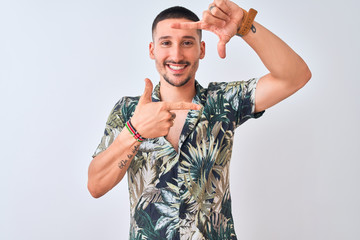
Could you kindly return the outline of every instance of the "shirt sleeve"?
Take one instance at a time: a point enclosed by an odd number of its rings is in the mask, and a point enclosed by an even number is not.
[[[253,78],[246,81],[242,81],[232,82],[228,83],[228,86],[225,91],[225,95],[228,99],[231,106],[235,112],[235,116],[236,128],[242,124],[249,119],[254,118],[258,118],[262,116],[265,111],[255,113],[255,96],[256,88],[259,78]]]
[[[124,114],[123,109],[125,101],[123,97],[121,100],[116,103],[111,112],[107,120],[103,136],[100,143],[92,156],[93,158],[108,148],[116,138],[122,130],[125,125],[126,122],[124,118]]]

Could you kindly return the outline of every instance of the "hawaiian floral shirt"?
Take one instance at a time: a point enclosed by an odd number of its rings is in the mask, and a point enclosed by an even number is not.
[[[131,216],[130,239],[170,240],[177,239],[187,240],[214,239],[218,240],[237,239],[235,234],[231,208],[231,201],[229,185],[229,167],[233,144],[234,130],[248,119],[260,117],[264,112],[254,114],[255,89],[258,79],[243,81],[223,83],[210,83],[207,89],[200,86],[199,82],[195,82],[196,92],[193,102],[202,106],[201,110],[197,111],[189,110],[179,141],[178,153],[169,142],[163,137],[145,140],[140,146],[127,171],[129,189]],[[93,156],[107,149],[123,128],[125,123],[130,119],[138,103],[139,97],[124,97],[114,107],[108,119],[103,137]],[[154,90],[152,96],[152,101],[160,101],[159,90],[161,86],[157,85]]]

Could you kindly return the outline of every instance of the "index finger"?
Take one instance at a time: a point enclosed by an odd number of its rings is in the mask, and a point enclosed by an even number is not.
[[[171,27],[177,29],[203,29],[203,23],[202,21],[198,21],[196,22],[187,22],[175,23],[171,24]]]
[[[183,102],[175,102],[169,103],[169,101],[166,105],[165,109],[169,111],[172,110],[200,110],[201,108],[201,106],[197,104],[193,103]]]

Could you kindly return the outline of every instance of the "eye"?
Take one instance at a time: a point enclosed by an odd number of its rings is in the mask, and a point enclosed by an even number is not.
[[[193,42],[191,41],[184,41],[183,44],[185,46],[192,46],[193,44]]]
[[[160,45],[166,47],[171,45],[171,42],[169,41],[163,41],[159,44],[162,44]]]

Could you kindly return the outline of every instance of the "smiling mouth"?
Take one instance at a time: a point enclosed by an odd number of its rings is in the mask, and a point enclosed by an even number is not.
[[[186,68],[190,65],[190,63],[185,61],[176,62],[172,61],[165,61],[165,63],[164,63],[171,71],[180,72]]]
[[[179,71],[185,69],[187,65],[179,65],[167,64],[168,67],[172,70]]]

